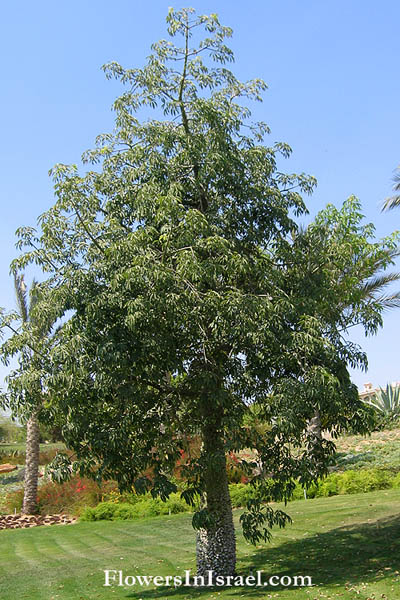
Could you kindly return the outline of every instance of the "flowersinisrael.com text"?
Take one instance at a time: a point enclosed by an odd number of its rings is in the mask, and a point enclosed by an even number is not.
[[[165,576],[157,575],[126,575],[120,570],[108,569],[104,571],[105,578],[104,587],[116,586],[121,587],[131,587],[135,586],[146,587],[153,585],[155,586],[178,587],[184,586],[189,587],[219,587],[223,586],[248,587],[264,586],[275,587],[279,586],[288,587],[307,587],[312,586],[312,581],[310,576],[298,575],[293,576],[285,575],[280,576],[276,575],[266,576],[263,571],[257,571],[253,574],[248,575],[214,576],[213,571],[208,571],[206,576],[192,576],[190,570],[185,570],[183,575],[169,575]]]

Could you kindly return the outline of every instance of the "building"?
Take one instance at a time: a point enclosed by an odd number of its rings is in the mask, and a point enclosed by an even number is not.
[[[367,400],[374,396],[380,389],[383,389],[381,387],[373,388],[373,384],[368,382],[364,384],[364,388],[359,394],[360,399],[365,400]],[[400,387],[400,381],[396,381],[398,382],[393,382],[390,384],[392,388],[396,388]]]

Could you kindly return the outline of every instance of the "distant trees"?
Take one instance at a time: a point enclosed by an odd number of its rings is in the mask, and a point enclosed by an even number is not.
[[[26,438],[26,433],[23,427],[19,426],[17,423],[13,422],[11,418],[4,416],[0,416],[0,442],[25,442]]]

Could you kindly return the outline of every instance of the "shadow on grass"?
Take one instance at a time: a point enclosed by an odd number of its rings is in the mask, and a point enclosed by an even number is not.
[[[393,574],[400,566],[400,515],[366,523],[342,527],[293,541],[285,542],[278,546],[255,549],[253,554],[238,558],[238,575],[246,576],[257,571],[263,571],[263,580],[267,579],[270,575],[284,576],[309,575],[314,585],[343,585],[347,583],[378,581]],[[187,587],[169,588],[161,587],[156,589],[142,589],[127,593],[126,598],[158,599],[171,598],[177,595],[188,597],[209,597],[211,588],[191,588]],[[285,590],[295,592],[299,588],[279,586],[273,588],[267,587],[230,587],[230,594],[241,596],[247,593],[265,598],[266,590],[273,591]]]

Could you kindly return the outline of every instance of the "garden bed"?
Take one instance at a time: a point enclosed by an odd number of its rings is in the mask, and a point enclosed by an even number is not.
[[[40,526],[47,526],[59,524],[71,524],[75,523],[77,519],[71,517],[65,514],[51,515],[47,515],[43,516],[39,515],[27,515],[16,514],[12,515],[0,515],[0,530],[9,529],[30,528]]]

